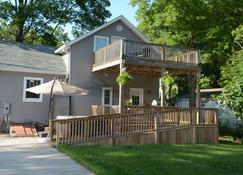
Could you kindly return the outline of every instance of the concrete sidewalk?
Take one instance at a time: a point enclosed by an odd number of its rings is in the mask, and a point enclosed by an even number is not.
[[[0,175],[95,175],[85,168],[81,166],[54,148],[51,147],[47,144],[42,144],[38,143],[38,138],[36,137],[29,138],[25,137],[19,138],[12,138],[0,137]]]

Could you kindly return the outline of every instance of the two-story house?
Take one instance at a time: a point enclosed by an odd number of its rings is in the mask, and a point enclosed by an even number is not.
[[[199,54],[197,50],[179,48],[162,45],[153,44],[126,19],[121,15],[82,36],[62,46],[53,52],[41,50],[22,50],[20,45],[12,54],[11,59],[17,59],[22,60],[21,65],[21,70],[14,70],[11,72],[6,68],[2,70],[1,65],[10,66],[6,60],[3,64],[4,56],[0,55],[0,107],[4,102],[8,102],[12,105],[9,115],[12,122],[23,122],[36,120],[40,122],[47,122],[48,100],[46,96],[32,94],[25,92],[26,88],[48,81],[56,75],[66,78],[69,83],[83,88],[89,90],[88,96],[76,96],[72,97],[71,110],[73,115],[94,115],[107,113],[105,106],[109,106],[109,112],[121,112],[127,101],[131,101],[133,106],[138,106],[151,105],[152,101],[160,99],[160,85],[159,78],[167,71],[176,74],[188,74],[196,76],[198,78],[200,74],[199,59]],[[116,77],[124,70],[130,73],[133,79],[124,86],[116,84]],[[68,108],[62,104],[60,110],[65,112]],[[163,103],[163,90],[161,90],[161,106]],[[197,100],[199,103],[200,97],[198,92]],[[19,56],[18,51],[25,53]],[[28,55],[27,61],[24,54]],[[11,50],[7,49],[8,55]],[[35,54],[39,55],[38,60]],[[13,60],[13,66],[16,66]],[[22,71],[28,68],[28,71]],[[26,102],[26,97],[29,98]]]

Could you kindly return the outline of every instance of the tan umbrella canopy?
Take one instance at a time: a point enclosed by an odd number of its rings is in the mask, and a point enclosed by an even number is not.
[[[72,85],[60,80],[56,77],[55,79],[46,83],[33,87],[26,89],[26,91],[31,92],[37,94],[50,94],[49,114],[49,119],[53,118],[52,117],[53,109],[53,95],[68,96],[70,97],[69,100],[69,112],[71,116],[70,110],[71,111],[71,96],[76,95],[87,95],[89,91]]]
[[[26,89],[26,91],[31,92],[37,94],[50,94],[63,96],[80,95],[87,95],[88,93],[88,91],[84,89],[71,85],[63,81],[56,79],[40,85]],[[53,89],[52,87],[53,85]]]

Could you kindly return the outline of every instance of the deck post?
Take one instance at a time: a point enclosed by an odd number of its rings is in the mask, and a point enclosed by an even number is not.
[[[114,146],[115,146],[115,141],[114,130],[113,126],[114,128],[114,118],[111,118],[110,133],[111,131],[111,145]]]
[[[216,138],[215,143],[218,144],[219,142],[219,111],[218,108],[215,112],[215,116],[216,120],[215,119],[216,129]]]
[[[162,83],[160,78],[160,87],[161,85],[160,89],[161,95],[161,100],[160,98],[161,102],[161,107],[164,107],[165,105],[165,87]],[[161,77],[163,77],[165,73],[165,68],[162,68],[161,71]]]
[[[122,113],[122,109],[123,105],[122,106],[123,100],[122,101],[123,96],[123,85],[119,84],[119,113]],[[123,63],[120,63],[120,74],[121,74],[124,68],[123,65]]]
[[[155,140],[155,144],[159,144],[159,119],[160,115],[158,111],[156,114],[155,112],[154,119],[154,132]]]
[[[201,99],[200,88],[199,83],[200,75],[200,71],[197,71],[197,73],[196,78],[197,76],[196,81],[196,107],[198,110],[198,120],[200,123],[201,117]]]
[[[49,143],[52,144],[53,140],[53,131],[54,127],[53,129],[53,124],[52,120],[49,120],[49,136],[48,134],[49,139]]]

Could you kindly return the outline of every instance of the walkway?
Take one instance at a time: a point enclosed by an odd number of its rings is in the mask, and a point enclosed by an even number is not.
[[[29,138],[25,137],[19,138],[12,138],[12,139],[4,137],[0,137],[0,175],[70,175],[95,175],[89,171],[72,160],[68,157],[46,144],[42,144],[38,143],[38,138],[36,137]]]

